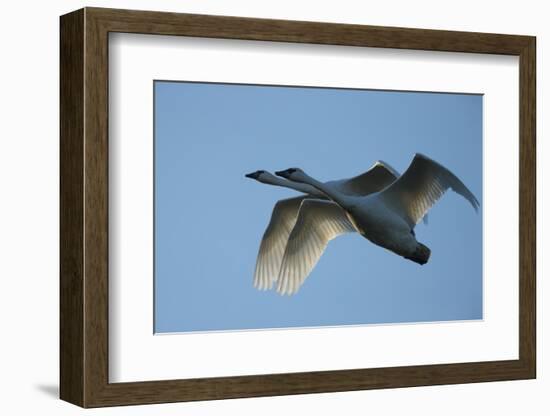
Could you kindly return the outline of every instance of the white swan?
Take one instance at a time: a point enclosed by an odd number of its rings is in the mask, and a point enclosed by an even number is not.
[[[319,198],[326,199],[326,196],[315,188],[309,185],[301,183],[295,182],[290,181],[276,176],[267,171],[263,170],[258,170],[251,173],[246,174],[245,177],[252,179],[264,184],[272,185],[282,187],[289,188],[310,196]]]
[[[372,242],[410,260],[422,265],[428,261],[431,252],[429,248],[416,240],[414,233],[414,227],[439,198],[450,188],[468,200],[477,212],[479,205],[478,200],[454,174],[440,164],[421,154],[416,154],[412,162],[404,174],[392,184],[381,191],[363,197],[351,196],[338,192],[309,176],[297,168],[276,172],[277,175],[293,181],[310,185],[324,193],[333,201],[345,210],[348,222],[340,221],[336,224],[333,218],[319,220],[315,209],[301,209],[296,224],[289,237],[279,273],[277,291],[282,294],[292,294],[296,292],[318,261],[330,239],[343,233],[356,231]]]
[[[254,276],[254,286],[260,290],[266,290],[271,288],[278,277],[281,264],[289,236],[296,223],[300,211],[304,206],[304,200],[311,197],[325,199],[324,204],[318,205],[322,207],[333,205],[330,209],[333,215],[337,214],[347,222],[346,215],[339,206],[327,200],[327,195],[312,186],[282,179],[263,170],[244,175],[262,183],[290,188],[308,195],[278,201],[273,208],[271,218],[262,238],[257,258]],[[325,186],[347,195],[367,195],[382,190],[396,180],[399,174],[387,164],[378,160],[369,170],[353,178],[337,180],[326,182]],[[310,204],[308,199],[307,208],[316,204]]]
[[[367,195],[380,190],[394,182],[400,175],[397,171],[388,164],[382,161],[377,161],[370,169],[363,173],[352,178],[329,181],[324,183],[324,185],[347,195]],[[260,170],[244,175],[247,177],[255,180],[261,183],[293,189],[299,192],[318,198],[327,199],[326,195],[312,186],[304,183],[300,183],[282,179],[264,170]]]

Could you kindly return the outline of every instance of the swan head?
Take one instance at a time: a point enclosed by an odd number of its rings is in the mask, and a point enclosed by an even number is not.
[[[276,171],[275,173],[276,175],[295,182],[303,182],[304,180],[307,176],[301,169],[297,168],[291,168],[281,171]]]
[[[253,179],[258,180],[260,179],[262,175],[266,173],[266,171],[262,170],[257,170],[257,171],[246,174],[245,173],[245,177]]]
[[[264,170],[257,170],[257,171],[246,174],[245,177],[250,178],[262,183],[271,184],[277,183],[280,180],[277,178],[272,174]]]

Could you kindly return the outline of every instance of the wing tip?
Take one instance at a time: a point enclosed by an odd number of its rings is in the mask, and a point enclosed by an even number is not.
[[[416,157],[425,159],[430,161],[434,161],[434,160],[422,153],[418,152],[416,153],[415,154],[415,159]]]
[[[293,295],[297,293],[301,285],[296,285],[292,278],[288,273],[288,269],[285,267],[285,263],[281,267],[277,281],[277,286],[276,290],[279,295],[284,296],[289,296]]]
[[[474,209],[476,213],[478,213],[480,208],[480,204],[479,200],[474,196],[476,195],[471,194],[471,198],[470,202]]]
[[[476,213],[479,213],[480,204],[479,200],[475,196],[461,180],[453,173],[447,168],[442,165],[424,154],[419,152],[415,153],[415,158],[419,158],[434,163],[444,169],[452,175],[464,188],[465,192],[468,196],[466,199],[470,202]],[[456,193],[456,189],[454,189]],[[462,195],[465,196],[467,195]]]
[[[265,276],[255,275],[253,280],[253,284],[254,288],[260,291],[267,291],[272,289],[274,281],[273,279],[267,278]]]
[[[377,167],[375,166],[380,166],[390,171],[394,176],[398,178],[400,175],[400,173],[388,163],[382,160],[377,160],[371,169]]]

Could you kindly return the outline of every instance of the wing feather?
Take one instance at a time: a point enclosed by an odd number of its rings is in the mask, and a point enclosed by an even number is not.
[[[412,228],[425,216],[427,212],[442,196],[449,188],[464,197],[473,207],[477,211],[479,207],[479,202],[469,189],[465,186],[463,182],[444,166],[421,154],[416,154],[408,169],[402,176],[380,194],[383,199],[391,208],[405,219]]]
[[[296,223],[288,239],[278,277],[277,290],[280,294],[295,294],[299,289],[319,260],[330,240],[342,234],[356,231],[355,227],[350,222],[345,212],[335,203],[328,201],[312,199],[307,199],[302,202]]]
[[[281,263],[289,236],[296,222],[301,202],[307,197],[297,197],[288,199],[280,200],[276,203],[273,209],[270,221],[263,235],[256,262],[254,277],[254,287],[260,290],[267,290],[272,288],[273,282],[277,280]]]

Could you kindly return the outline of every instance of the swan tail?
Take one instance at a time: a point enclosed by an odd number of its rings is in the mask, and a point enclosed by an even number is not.
[[[429,259],[431,254],[431,250],[426,246],[421,243],[418,243],[418,245],[415,251],[409,256],[405,256],[405,258],[421,265],[423,265],[427,263]]]

